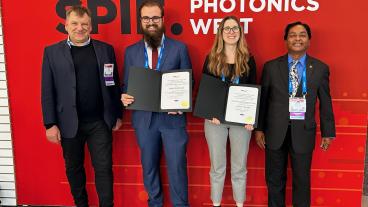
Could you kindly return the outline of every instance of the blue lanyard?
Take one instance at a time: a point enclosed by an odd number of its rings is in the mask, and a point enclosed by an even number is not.
[[[160,67],[162,58],[164,51],[165,38],[163,35],[163,41],[158,59],[156,67],[156,70],[160,71]],[[145,68],[149,69],[148,53],[147,50],[146,46],[144,47],[145,61]],[[153,67],[155,66],[152,66],[153,70],[154,69]]]
[[[303,67],[302,78],[302,82],[301,80],[302,86],[302,92],[304,99],[307,93],[307,82],[306,73],[306,69],[307,68]],[[293,87],[290,76],[290,71],[289,74],[289,91],[290,97],[293,91]],[[291,68],[288,69],[291,70]]]
[[[239,77],[237,76],[232,82],[235,84],[239,84]],[[225,77],[223,73],[222,76],[222,81],[225,82]]]

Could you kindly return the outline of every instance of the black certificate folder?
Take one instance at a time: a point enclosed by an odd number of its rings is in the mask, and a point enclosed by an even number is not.
[[[188,112],[192,111],[192,69],[184,69],[165,71],[160,71],[149,69],[136,67],[132,67],[129,72],[127,94],[128,94],[134,97],[134,102],[127,107],[127,109],[148,111],[157,112],[175,112],[177,111]]]
[[[203,73],[201,80],[193,114],[198,117],[209,119],[215,118],[219,119],[221,123],[236,125],[252,124],[255,128],[257,126],[261,88],[259,85],[241,84],[228,84],[215,77]]]

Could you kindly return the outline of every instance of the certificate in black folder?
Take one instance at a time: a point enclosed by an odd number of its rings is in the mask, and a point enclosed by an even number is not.
[[[225,123],[235,125],[241,125],[250,124],[257,128],[257,125],[261,88],[259,85],[243,84],[229,84],[224,82],[219,79],[203,73],[201,80],[194,110],[194,116],[209,119],[215,118],[219,119],[221,123]]]
[[[134,97],[134,102],[127,107],[127,109],[148,111],[157,112],[168,112],[175,111],[190,112],[192,109],[192,69],[185,69],[165,71],[164,72],[150,69],[136,67],[132,67],[129,71],[127,94],[128,94]]]

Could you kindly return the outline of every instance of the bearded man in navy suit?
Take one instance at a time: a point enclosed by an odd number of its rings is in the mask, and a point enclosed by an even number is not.
[[[149,197],[148,204],[151,207],[163,207],[163,199],[162,184],[160,178],[160,160],[163,149],[166,156],[166,160],[169,180],[169,187],[172,205],[176,207],[184,207],[188,206],[188,191],[186,150],[188,139],[185,114],[180,112],[162,113],[135,110],[132,113],[132,124],[135,131],[141,154],[141,161],[143,169],[143,173],[144,185]],[[124,61],[124,74],[123,93],[121,99],[125,107],[134,102],[134,97],[126,94],[128,82],[129,71],[135,69],[131,67],[145,67],[148,69],[154,69],[162,71],[168,71],[176,69],[191,69],[191,64],[186,46],[182,43],[174,40],[168,37],[164,34],[164,11],[163,7],[159,1],[151,0],[143,2],[139,9],[141,26],[143,31],[144,39],[130,46],[126,49]]]

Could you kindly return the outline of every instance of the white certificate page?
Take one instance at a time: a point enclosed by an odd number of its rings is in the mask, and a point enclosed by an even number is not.
[[[258,96],[259,91],[258,88],[241,86],[230,86],[229,89],[227,104],[226,108],[225,121],[246,124],[254,124],[256,119]]]
[[[161,96],[161,109],[165,110],[170,109],[190,109],[190,85],[191,81],[190,76],[190,72],[173,72],[171,73],[166,73],[162,75]]]

